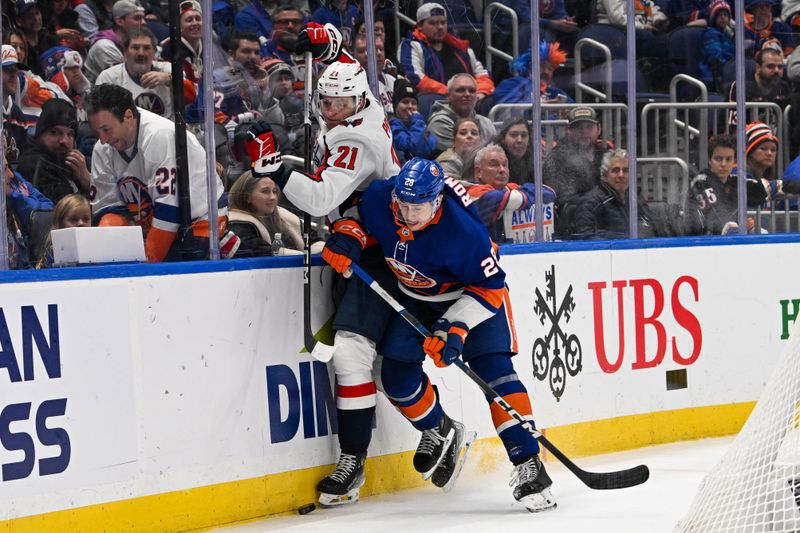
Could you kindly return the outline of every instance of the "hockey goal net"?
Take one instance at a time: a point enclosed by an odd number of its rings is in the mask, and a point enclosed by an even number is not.
[[[702,482],[687,515],[674,530],[684,533],[739,532],[800,532],[800,322],[798,322],[753,412],[725,455]]]

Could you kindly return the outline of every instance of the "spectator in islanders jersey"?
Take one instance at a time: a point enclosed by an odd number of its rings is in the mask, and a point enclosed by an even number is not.
[[[448,32],[446,9],[439,3],[425,3],[418,8],[416,14],[417,24],[410,37],[402,40],[398,49],[398,60],[405,76],[411,81],[421,100],[424,94],[433,94],[444,95],[448,92],[446,84],[455,74],[466,73],[474,77],[477,83],[477,97],[479,101],[494,92],[495,86],[490,74],[478,60],[468,41],[459,39]]]
[[[128,225],[140,225],[145,233],[145,249],[148,262],[174,261],[182,258],[177,238],[179,220],[175,136],[174,123],[150,112],[136,107],[131,93],[127,89],[104,83],[95,87],[85,101],[89,122],[99,137],[92,156],[92,180],[97,191],[92,204],[95,221],[99,226]],[[192,250],[196,259],[208,257],[208,239],[222,237],[227,213],[227,199],[220,179],[215,175],[217,182],[219,218],[209,229],[205,164],[206,152],[193,135],[186,134],[193,234]]]
[[[524,229],[520,223],[516,229],[512,220],[514,211],[527,212],[525,216],[518,217],[527,221],[532,221],[535,198],[535,185],[531,183],[518,184],[509,182],[509,170],[508,159],[503,148],[496,144],[490,144],[476,151],[474,165],[474,176],[477,184],[469,187],[468,194],[475,199],[475,204],[481,219],[486,227],[491,238],[495,243],[512,242],[534,242],[535,229],[529,222]],[[546,205],[554,200],[556,194],[551,188],[543,186],[543,201]]]
[[[171,64],[155,60],[157,42],[154,34],[144,27],[141,31],[128,35],[124,43],[124,52],[125,62],[105,69],[97,78],[97,84],[114,84],[125,88],[131,92],[136,106],[172,120],[174,112],[171,87],[172,83]],[[189,80],[184,80],[184,95],[187,105],[191,103],[196,95],[195,85]]]

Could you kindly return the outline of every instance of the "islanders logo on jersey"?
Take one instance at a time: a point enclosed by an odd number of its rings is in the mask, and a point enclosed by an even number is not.
[[[161,97],[154,93],[150,92],[143,92],[135,97],[135,104],[139,107],[152,112],[158,115],[164,116],[166,111],[166,107],[164,102]]]
[[[428,289],[436,286],[437,282],[421,273],[413,267],[392,258],[385,258],[389,267],[398,279],[401,282],[406,286],[415,289]]]
[[[135,177],[131,176],[126,176],[117,181],[117,186],[122,202],[126,204],[129,213],[136,224],[142,227],[145,232],[149,231],[152,224],[154,213],[154,203],[146,185],[142,181]]]

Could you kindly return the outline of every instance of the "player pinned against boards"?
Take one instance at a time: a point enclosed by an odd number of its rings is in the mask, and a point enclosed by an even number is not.
[[[90,201],[83,195],[79,194],[70,194],[61,198],[53,210],[50,231],[59,229],[75,227],[90,227],[92,214]],[[42,252],[36,264],[37,269],[47,268],[52,267],[54,258],[53,254],[52,239],[49,233],[42,251]]]
[[[265,177],[260,178],[253,175],[251,171],[247,171],[238,179],[229,192],[229,221],[228,228],[238,235],[242,242],[234,258],[265,256],[274,255],[273,242],[276,234],[280,234],[283,245],[278,251],[277,255],[298,255],[303,253],[303,240],[301,236],[300,218],[280,205],[281,190],[272,179]],[[321,251],[324,243],[320,242],[312,244],[312,254]]]
[[[461,118],[455,124],[453,146],[445,151],[437,157],[436,161],[440,164],[446,176],[471,181],[471,176],[463,176],[463,172],[465,165],[474,155],[477,150],[481,145],[481,131],[480,124],[475,120],[471,118]]]
[[[474,209],[465,207],[465,198],[445,183],[444,173],[438,163],[417,157],[405,164],[398,175],[385,181],[374,181],[363,195],[359,210],[362,226],[378,243],[399,289],[398,301],[434,333],[425,339],[398,312],[393,315],[378,349],[382,355],[381,380],[385,395],[411,423],[425,434],[446,418],[439,396],[422,366],[427,354],[438,367],[446,367],[460,359],[489,384],[519,413],[533,424],[532,405],[526,389],[516,372],[512,360],[518,349],[505,273],[500,265],[497,247]],[[539,442],[506,412],[487,398],[489,412],[497,432],[515,469],[511,482],[514,498],[533,513],[556,506],[549,488],[552,483],[539,457]],[[460,450],[451,449],[432,477],[435,485],[444,487],[457,476]],[[468,235],[470,239],[453,239],[452,235]],[[463,425],[452,420],[452,425],[460,428],[464,437]]]

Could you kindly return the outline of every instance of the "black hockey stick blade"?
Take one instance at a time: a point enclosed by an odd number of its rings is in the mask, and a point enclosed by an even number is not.
[[[483,392],[503,409],[535,438],[588,487],[599,490],[618,489],[630,487],[644,483],[649,477],[649,468],[644,465],[621,471],[601,473],[588,472],[580,468],[562,452],[528,421],[523,417],[462,360],[456,359],[453,364],[464,372]],[[370,275],[354,262],[349,269],[359,277],[374,291],[396,311],[421,335],[426,337],[431,334],[426,327],[399,302],[384,289]]]
[[[587,486],[593,489],[600,490],[607,490],[627,488],[639,485],[645,482],[649,479],[649,468],[645,465],[640,465],[624,470],[608,472],[589,472],[582,469],[573,462],[566,456],[550,441],[543,435],[538,437],[539,442]]]

